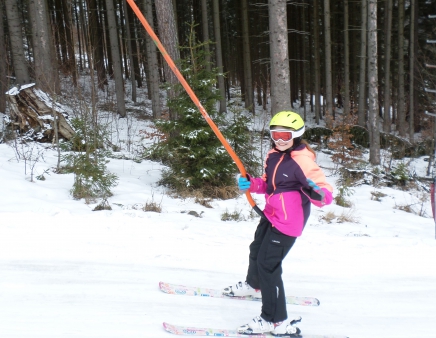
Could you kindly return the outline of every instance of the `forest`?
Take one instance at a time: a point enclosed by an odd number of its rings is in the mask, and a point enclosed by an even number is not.
[[[152,103],[153,119],[160,119],[167,108],[159,93],[163,85],[174,85],[177,80],[132,9],[132,4],[136,5],[159,38],[168,53],[176,63],[191,56],[193,38],[204,52],[207,68],[216,70],[216,88],[219,94],[219,113],[224,114],[231,95],[231,88],[239,87],[246,110],[254,113],[256,107],[262,107],[267,115],[283,109],[299,108],[305,119],[314,117],[316,125],[323,119],[336,120],[338,114],[354,116],[355,124],[369,131],[370,161],[376,165],[379,161],[380,133],[397,136],[411,144],[424,140],[433,141],[435,132],[434,113],[436,86],[436,0],[358,0],[354,1],[306,0],[135,0],[0,0],[0,112],[7,112],[7,90],[33,82],[43,91],[52,95],[61,95],[63,79],[67,78],[74,88],[79,77],[89,74],[97,92],[107,91],[109,81],[114,81],[116,90],[116,113],[123,118],[127,114],[124,100],[127,86],[132,100],[136,102],[136,89],[146,87],[148,98]],[[175,91],[167,86],[168,99],[174,97]],[[174,120],[179,117],[169,109],[169,118]]]

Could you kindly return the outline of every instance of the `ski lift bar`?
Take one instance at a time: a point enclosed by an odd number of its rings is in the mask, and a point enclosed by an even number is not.
[[[435,89],[431,89],[425,88],[425,90],[424,88],[425,92],[436,93],[436,90]]]

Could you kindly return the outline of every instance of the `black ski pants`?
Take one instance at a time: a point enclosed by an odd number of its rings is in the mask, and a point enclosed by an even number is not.
[[[250,245],[249,266],[246,280],[249,285],[256,289],[260,289],[262,294],[262,310],[261,317],[267,321],[275,323],[283,321],[287,319],[286,301],[284,287],[282,279],[282,262],[296,241],[296,237],[287,236],[273,227],[269,221],[262,218],[256,230],[254,240]]]

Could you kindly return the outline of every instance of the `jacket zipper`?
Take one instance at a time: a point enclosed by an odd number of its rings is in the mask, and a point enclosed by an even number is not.
[[[276,189],[275,181],[276,173],[278,169],[278,167],[283,160],[285,155],[284,153],[281,157],[274,170],[272,180],[273,188],[274,188],[272,193],[270,194],[268,198],[268,203],[269,201],[269,199],[273,196],[274,192]],[[273,208],[273,213],[270,215],[272,216],[275,214],[274,210]],[[280,194],[280,199],[282,199],[282,194]],[[284,219],[287,219],[287,216],[285,211],[286,218]],[[273,226],[274,228],[274,225]]]
[[[278,167],[283,160],[285,155],[284,153],[281,157],[274,170],[273,175],[272,181],[274,190],[273,189],[273,194],[276,189],[275,181],[276,173],[278,169]]]
[[[286,210],[285,205],[283,194],[284,193],[280,193],[280,198],[282,206],[283,211],[285,216],[285,220],[287,220],[287,214]]]

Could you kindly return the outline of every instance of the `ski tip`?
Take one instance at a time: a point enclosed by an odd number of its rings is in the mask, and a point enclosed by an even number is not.
[[[178,335],[183,335],[183,334],[177,327],[166,322],[163,322],[163,324],[164,330],[165,330],[170,333]]]
[[[162,291],[167,292],[165,291],[166,287],[165,286],[167,283],[160,281],[159,284],[159,289]]]
[[[165,330],[170,332],[172,330],[170,330],[172,325],[166,322],[163,322],[162,324]]]
[[[170,294],[174,292],[171,292],[171,287],[168,285],[169,284],[161,281],[159,283],[159,290],[163,292],[168,294],[168,293]]]

